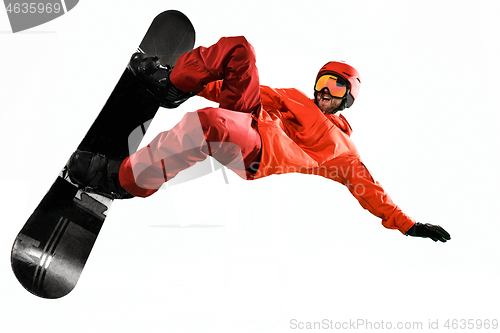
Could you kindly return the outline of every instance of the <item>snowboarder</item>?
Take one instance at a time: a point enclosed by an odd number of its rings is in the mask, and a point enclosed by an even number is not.
[[[124,159],[83,151],[74,152],[67,165],[71,180],[84,190],[119,199],[150,196],[158,190],[163,183],[173,178],[179,172],[211,156],[246,180],[256,179],[271,175],[295,172],[322,176],[344,184],[365,210],[382,219],[383,227],[399,230],[404,235],[430,238],[435,241],[445,242],[452,238],[441,226],[418,223],[399,208],[365,167],[350,137],[352,130],[346,119],[336,112],[352,106],[359,92],[361,81],[356,69],[343,62],[330,62],[323,66],[317,75],[314,88],[314,100],[295,89],[275,89],[260,85],[254,49],[244,37],[224,37],[210,47],[200,47],[181,56],[173,68],[161,66],[157,58],[135,53],[130,60],[129,67],[144,88],[166,108],[175,108],[192,96],[198,95],[219,103],[218,109],[211,107],[188,113],[171,130],[161,133],[148,145]]]

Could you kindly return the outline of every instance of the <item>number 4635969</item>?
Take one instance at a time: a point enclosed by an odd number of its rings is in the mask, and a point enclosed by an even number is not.
[[[445,322],[444,327],[448,329],[496,329],[499,327],[499,323],[497,319],[491,319],[493,320],[485,319],[467,319],[469,320],[463,319],[455,319],[451,320],[449,319]]]
[[[20,13],[24,14],[47,13],[47,14],[54,13],[59,13],[62,9],[60,3],[9,3],[6,8],[7,13],[14,13],[18,14]]]

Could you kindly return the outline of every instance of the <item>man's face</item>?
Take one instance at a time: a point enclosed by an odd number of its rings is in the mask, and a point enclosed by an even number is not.
[[[327,89],[323,89],[322,91],[316,93],[315,102],[315,103],[322,112],[326,114],[334,113],[336,112],[335,110],[340,106],[342,102],[342,98],[335,98],[333,97],[329,94]]]

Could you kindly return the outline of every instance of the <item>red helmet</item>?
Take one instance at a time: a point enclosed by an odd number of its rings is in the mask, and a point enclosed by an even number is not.
[[[320,70],[316,78],[316,83],[320,77],[326,74],[334,74],[338,75],[344,79],[348,82],[349,89],[346,95],[345,107],[349,108],[353,103],[357,96],[359,92],[361,83],[360,76],[357,70],[351,66],[343,62],[339,62],[331,61],[324,65]]]

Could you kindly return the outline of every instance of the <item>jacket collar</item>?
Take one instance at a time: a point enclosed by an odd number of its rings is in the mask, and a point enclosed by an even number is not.
[[[350,136],[353,130],[352,129],[346,118],[341,114],[338,115],[334,114],[326,114],[327,118],[328,118],[340,129],[346,134]]]

